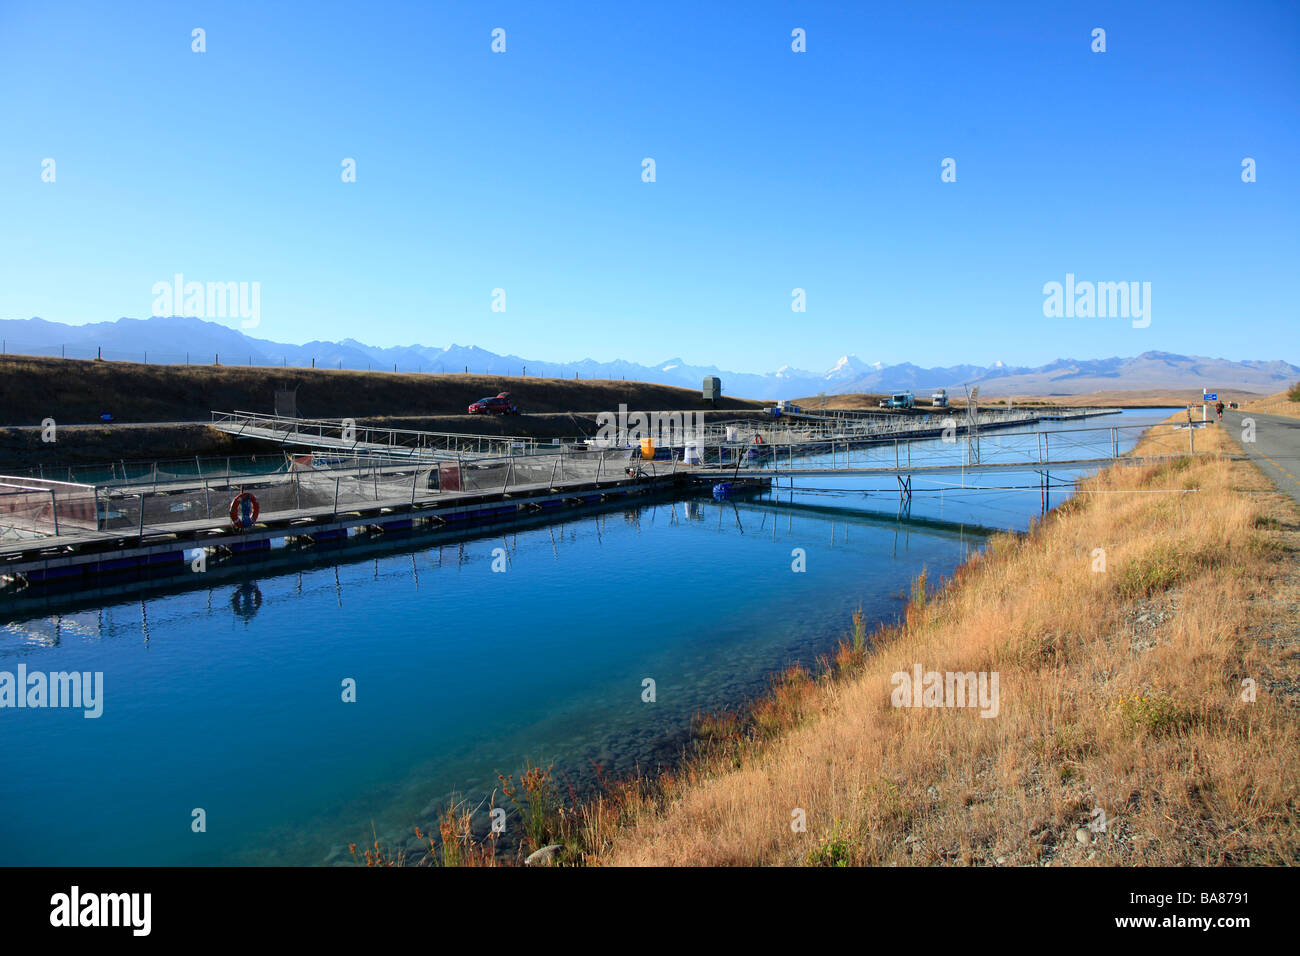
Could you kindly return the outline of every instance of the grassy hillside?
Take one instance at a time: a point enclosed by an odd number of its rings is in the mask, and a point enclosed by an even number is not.
[[[1243,410],[1296,418],[1300,418],[1300,383],[1288,391],[1280,393],[1243,405]]]
[[[446,375],[248,367],[154,365],[17,356],[0,357],[0,425],[36,425],[49,416],[61,424],[96,423],[105,411],[121,422],[206,421],[212,410],[272,411],[276,388],[297,388],[298,412],[305,417],[327,418],[397,416],[463,415],[468,404],[485,396],[508,390],[524,412],[550,413],[615,411],[624,402],[632,411],[709,409],[698,391],[644,383],[596,380],[585,381],[450,374]],[[717,407],[736,410],[761,408],[763,403],[727,397]]]
[[[1293,615],[1300,592],[1300,513],[1249,463],[1212,457],[1145,467],[1114,467],[1085,482],[1081,493],[1026,538],[1002,536],[934,596],[920,582],[904,623],[865,640],[861,630],[816,677],[800,667],[790,671],[748,715],[705,720],[701,753],[681,773],[646,788],[638,784],[589,811],[572,837],[590,859],[612,864],[1221,864],[1300,863],[1300,712],[1296,709],[1300,656]],[[927,671],[1000,672],[1001,708],[992,720],[966,709],[901,709],[891,706],[892,673],[910,672],[918,661]],[[1236,452],[1224,430],[1211,428],[1198,437],[1198,447]],[[791,829],[794,809],[806,813],[806,832]],[[1097,570],[1097,548],[1105,550],[1105,570]],[[1099,808],[1107,827],[1094,829]]]
[[[1116,465],[1083,482],[1079,493],[1026,535],[1000,535],[937,590],[920,575],[902,623],[869,634],[861,614],[832,658],[790,668],[747,710],[698,717],[693,750],[679,771],[615,783],[596,801],[566,801],[548,766],[532,768],[503,792],[526,812],[526,850],[561,843],[560,861],[605,865],[1220,865],[1300,863],[1300,648],[1293,621],[1300,594],[1300,511],[1249,462],[1220,455],[1240,451],[1226,430],[1211,426],[1196,436],[1204,456],[1142,466]],[[986,718],[977,707],[897,707],[895,674],[910,675],[918,665],[926,672],[999,675],[998,704]],[[446,865],[491,864],[492,852],[469,838],[469,808],[451,807],[441,821],[442,845],[430,841],[428,860]],[[1145,438],[1136,454],[1178,452],[1182,439]],[[366,851],[366,863],[400,862],[389,853]]]

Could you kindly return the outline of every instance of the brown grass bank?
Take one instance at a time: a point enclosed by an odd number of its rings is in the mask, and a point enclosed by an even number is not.
[[[1275,394],[1243,405],[1243,410],[1296,418],[1300,418],[1300,383],[1288,391]]]
[[[1007,864],[1294,864],[1300,862],[1300,641],[1294,628],[1300,591],[1300,514],[1247,462],[1212,456],[1153,466],[1114,467],[1084,483],[1082,492],[1026,536],[1001,536],[935,595],[917,591],[904,625],[846,643],[819,678],[795,668],[746,716],[701,720],[701,750],[673,777],[627,785],[573,817],[565,833],[589,864]],[[924,671],[999,673],[999,710],[990,719],[969,708],[895,708],[891,674]],[[1236,452],[1224,430],[1212,427],[1197,433],[1197,450]]]
[[[104,412],[119,422],[209,421],[211,410],[272,412],[276,389],[296,389],[298,411],[303,417],[326,418],[389,416],[463,415],[469,402],[508,390],[525,413],[544,413],[616,411],[623,402],[633,411],[711,409],[698,390],[629,381],[552,379],[478,375],[200,365],[167,365],[19,356],[0,356],[0,425],[38,425],[48,416],[60,424],[99,423]],[[720,409],[761,409],[764,403],[727,396],[717,402]]]

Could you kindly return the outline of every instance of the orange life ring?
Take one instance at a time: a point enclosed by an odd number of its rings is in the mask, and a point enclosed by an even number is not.
[[[754,439],[754,444],[763,444],[764,440],[760,434],[755,434]]]
[[[232,500],[229,512],[231,522],[236,528],[246,529],[255,524],[260,513],[260,506],[255,496],[248,492],[242,492]]]

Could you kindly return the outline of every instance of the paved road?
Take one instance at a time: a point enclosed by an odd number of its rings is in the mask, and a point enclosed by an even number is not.
[[[1249,412],[1224,411],[1224,425],[1246,453],[1279,488],[1300,504],[1300,419]],[[1243,441],[1244,420],[1253,419],[1255,426],[1255,443]]]

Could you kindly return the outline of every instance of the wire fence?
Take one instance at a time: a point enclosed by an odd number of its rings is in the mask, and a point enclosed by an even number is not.
[[[44,357],[166,365],[193,365],[309,369],[327,369],[425,374],[481,374],[504,377],[529,377],[527,365],[492,362],[473,364],[446,362],[431,358],[428,362],[390,362],[377,358],[362,359],[321,356],[278,356],[246,352],[215,352],[148,350],[135,351],[105,348],[98,344],[76,343],[49,345],[28,344],[0,338],[0,355]],[[560,365],[537,363],[531,377],[581,378],[581,370]]]

